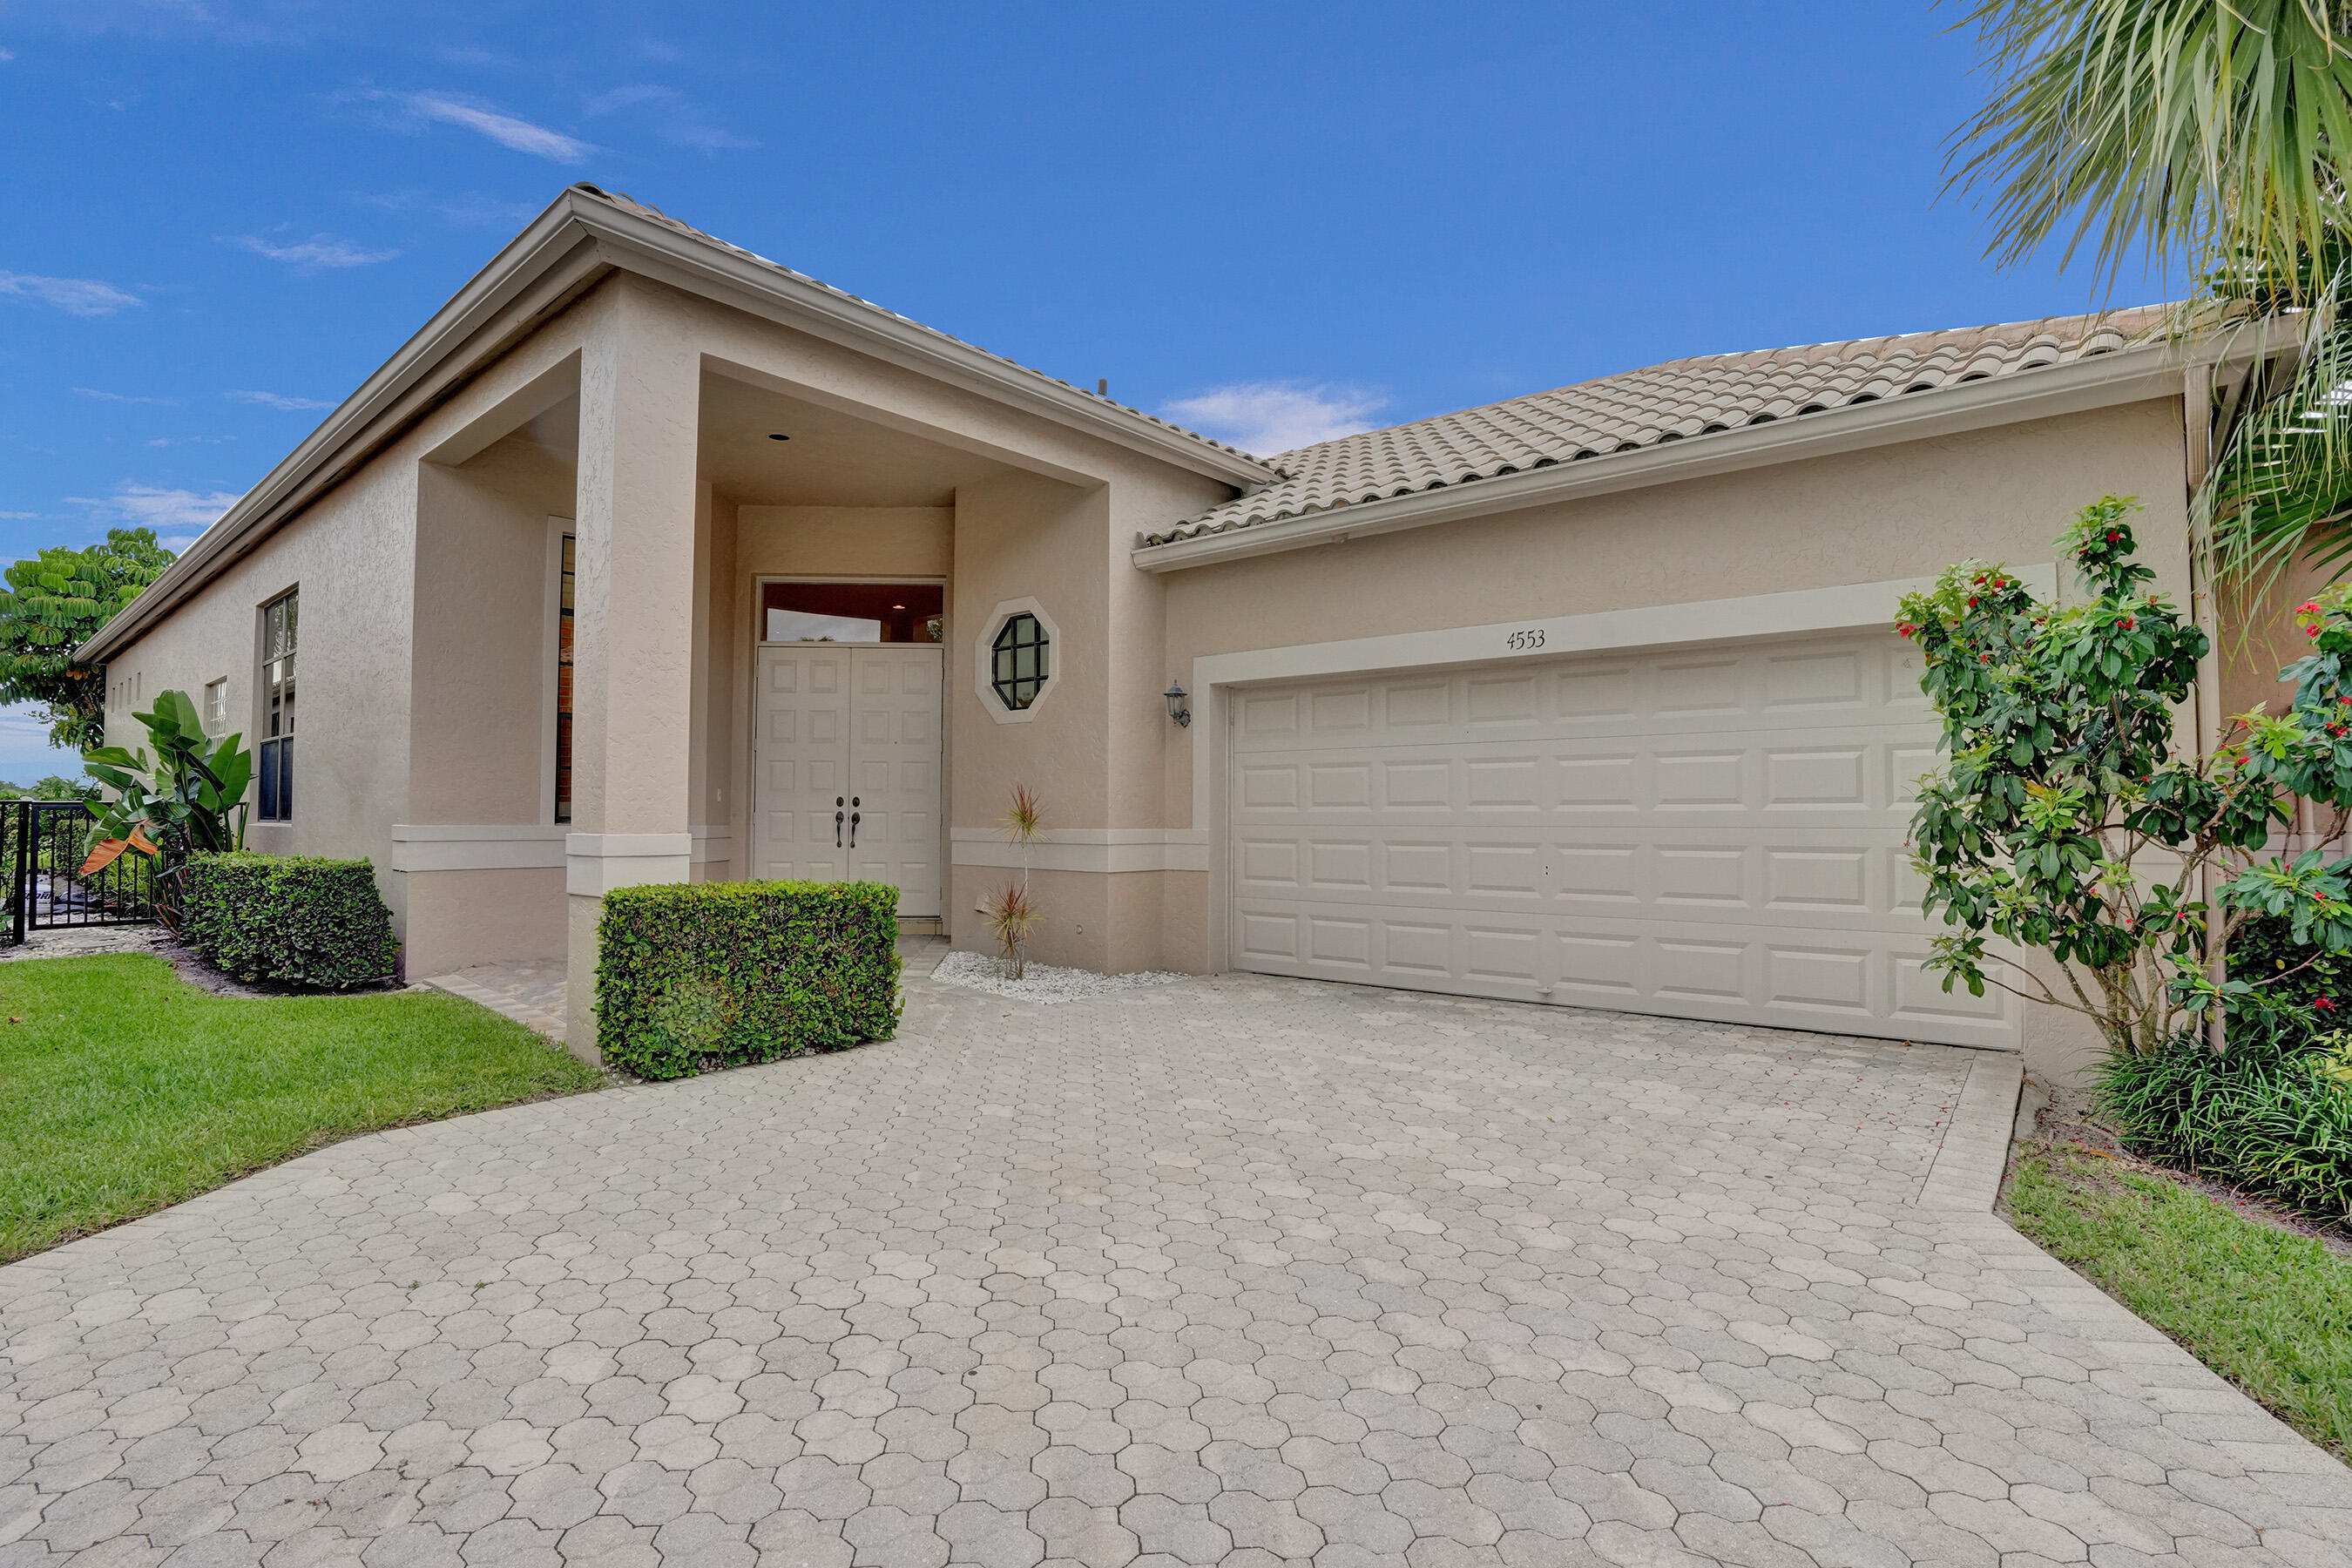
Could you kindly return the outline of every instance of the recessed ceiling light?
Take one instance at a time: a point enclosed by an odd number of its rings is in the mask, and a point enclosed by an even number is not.
[[[786,441],[791,438],[788,434],[778,432],[772,432],[769,436],[770,439],[775,441]]]
[[[893,605],[891,607],[895,610],[904,610],[908,607],[902,604],[898,605]]]

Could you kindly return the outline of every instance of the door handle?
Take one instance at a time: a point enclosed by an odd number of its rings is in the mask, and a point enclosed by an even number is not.
[[[835,819],[836,836],[836,847],[842,847],[842,834],[844,820],[844,813],[839,809],[843,804],[843,797],[837,796]]]
[[[848,817],[849,830],[848,845],[852,847],[856,847],[857,827],[861,819],[860,814],[854,808]],[[850,804],[853,808],[856,807],[860,803],[857,797],[852,797]]]

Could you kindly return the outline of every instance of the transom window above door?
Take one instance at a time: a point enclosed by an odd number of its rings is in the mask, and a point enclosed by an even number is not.
[[[761,640],[768,642],[939,643],[944,638],[944,588],[939,584],[772,582],[761,585]]]

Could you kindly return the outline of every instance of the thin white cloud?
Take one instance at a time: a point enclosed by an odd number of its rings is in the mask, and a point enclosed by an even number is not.
[[[47,304],[75,315],[88,317],[103,316],[142,302],[138,297],[110,283],[93,279],[68,279],[0,271],[0,295],[24,299]]]
[[[278,245],[257,236],[236,237],[232,242],[267,258],[307,269],[352,268],[388,261],[400,254],[397,249],[366,250],[351,241],[322,236],[288,245]]]
[[[656,133],[672,143],[706,153],[756,148],[760,143],[711,124],[703,107],[673,88],[649,84],[622,85],[588,100],[583,110],[592,119],[630,109],[643,109]]]
[[[5,63],[15,60],[16,57],[14,52],[4,48],[0,48],[0,63]]]
[[[225,393],[225,396],[232,400],[265,406],[282,411],[321,410],[335,406],[331,402],[253,390],[237,390]]]
[[[31,511],[5,510],[0,512],[0,520],[16,521],[25,521],[36,519],[42,514]]]
[[[358,196],[359,201],[390,211],[427,213],[453,225],[509,230],[538,214],[539,206],[530,203],[508,201],[478,191],[446,196],[413,190]]]
[[[151,396],[126,395],[93,388],[78,386],[71,389],[76,395],[100,401],[122,404],[176,406],[176,400]]]
[[[385,93],[366,95],[397,103],[423,120],[450,124],[477,132],[510,150],[567,164],[582,163],[593,150],[591,144],[558,132],[497,110],[470,97],[439,92],[417,92],[402,94]]]
[[[1257,455],[1270,456],[1376,428],[1371,416],[1387,405],[1386,396],[1360,388],[1286,382],[1234,383],[1169,403],[1160,409],[1164,416]]]
[[[184,489],[168,489],[125,482],[108,498],[68,497],[68,503],[94,510],[120,521],[159,529],[206,529],[241,498],[237,492],[198,492]]]

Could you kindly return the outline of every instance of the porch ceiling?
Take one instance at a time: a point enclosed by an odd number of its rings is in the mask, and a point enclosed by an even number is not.
[[[702,477],[739,501],[770,504],[875,506],[945,506],[960,486],[1011,471],[998,462],[885,426],[840,411],[708,373],[702,380],[699,461]],[[776,431],[791,437],[782,443],[771,438]]]

